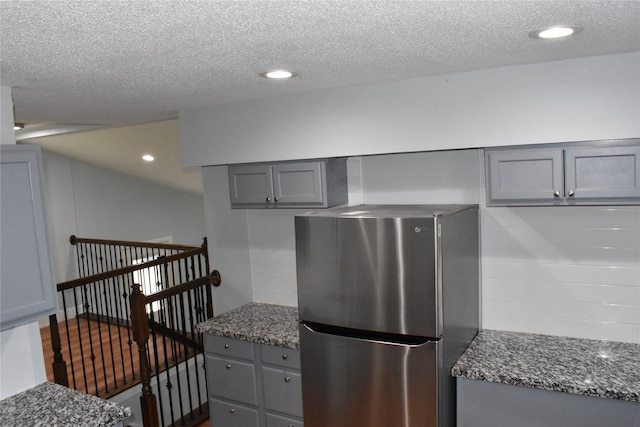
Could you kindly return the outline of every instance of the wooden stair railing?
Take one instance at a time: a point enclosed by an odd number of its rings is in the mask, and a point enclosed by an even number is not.
[[[140,369],[143,386],[141,400],[144,427],[158,427],[156,398],[153,394],[150,383],[146,378],[151,378],[151,369],[146,357],[144,363],[142,356],[143,350],[151,360],[147,345],[151,333],[153,335],[152,346],[157,349],[156,333],[169,339],[177,346],[183,345],[183,360],[189,359],[190,355],[203,354],[204,349],[201,334],[196,334],[193,329],[195,325],[193,319],[188,323],[184,317],[182,323],[178,330],[167,327],[166,320],[159,322],[153,318],[159,314],[149,309],[155,302],[179,299],[193,291],[206,286],[207,291],[206,318],[213,318],[213,309],[211,291],[211,286],[205,285],[219,286],[221,282],[220,273],[215,269],[210,276],[198,279],[146,296],[140,292],[140,287],[134,285],[134,291],[131,296],[132,320],[134,331],[140,327],[139,338],[135,338],[141,353],[140,362]],[[195,425],[208,418],[207,393],[197,399],[200,403],[194,407],[191,395],[189,391],[190,412],[185,413],[180,401],[180,421],[182,426]],[[162,425],[165,425],[163,412],[160,410]],[[171,390],[172,385],[168,379],[166,387]],[[198,382],[196,389],[199,393],[200,386]],[[157,369],[159,364],[156,359],[155,364]],[[206,376],[203,383],[206,389]],[[158,379],[158,389],[161,384]],[[172,420],[176,421],[175,417],[171,416]],[[172,410],[173,404],[169,402]]]
[[[88,276],[58,284],[64,319],[59,323],[55,314],[49,318],[53,359],[50,373],[55,382],[107,399],[137,384],[142,384],[141,407],[145,426],[165,425],[175,422],[174,416],[179,417],[181,425],[194,425],[194,420],[206,419],[209,411],[203,410],[200,387],[206,387],[206,378],[201,381],[199,372],[194,372],[198,397],[193,400],[190,387],[188,391],[189,410],[185,416],[182,397],[172,398],[172,369],[181,389],[179,364],[186,366],[186,376],[190,375],[188,365],[198,366],[198,355],[202,358],[201,368],[204,374],[204,357],[202,353],[202,337],[193,330],[195,324],[213,316],[212,286],[220,286],[220,274],[216,271],[209,275],[206,238],[201,247],[191,246],[143,243],[144,252],[135,246],[137,242],[130,242],[76,238],[72,236],[72,242],[88,245],[77,259],[85,264],[84,270],[94,272]],[[141,285],[133,280],[153,268],[156,291],[146,296]],[[169,394],[164,391],[156,398],[152,391],[151,380],[155,375],[157,391],[163,385]],[[104,260],[103,254],[115,254],[119,259]],[[171,413],[165,417],[162,394]],[[102,266],[119,266],[109,271],[102,271]],[[103,258],[87,260],[89,253]],[[174,399],[179,402],[179,409],[174,410]],[[137,264],[131,262],[142,258],[147,260]],[[137,352],[133,348],[133,341],[137,346]],[[123,258],[122,253],[130,253]]]

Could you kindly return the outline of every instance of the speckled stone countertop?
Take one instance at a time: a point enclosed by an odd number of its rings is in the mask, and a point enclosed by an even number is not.
[[[123,421],[131,415],[131,410],[127,407],[103,399],[95,396],[85,394],[54,383],[46,382],[35,387],[0,401],[0,425],[16,427],[50,427],[54,426],[95,427],[108,427]]]
[[[259,343],[294,349],[299,349],[298,322],[298,312],[297,307],[260,303],[250,303],[239,308],[223,314],[200,324],[196,325],[196,332],[207,333]]]
[[[504,384],[517,385],[549,390],[635,402],[640,402],[640,344],[614,342],[488,330],[482,330],[476,337],[452,369],[452,376]]]

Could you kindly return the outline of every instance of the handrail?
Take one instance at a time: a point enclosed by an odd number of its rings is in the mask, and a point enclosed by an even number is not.
[[[191,250],[200,246],[171,244],[167,243],[151,242],[145,242],[127,241],[104,239],[81,238],[71,234],[69,240],[72,245],[76,245],[78,243],[82,243],[123,246],[139,247],[152,248],[167,249],[184,250]]]
[[[221,278],[220,273],[215,269],[210,275],[174,286],[154,293],[150,295],[145,295],[145,304],[147,304],[182,293],[208,283],[214,286],[219,286],[221,282]]]
[[[144,263],[123,267],[105,272],[68,281],[57,284],[57,290],[62,291],[95,282],[109,279],[136,271],[163,264],[170,262],[179,260],[202,253],[203,248],[199,247],[195,247],[195,249],[179,253],[174,255],[164,256],[154,260],[148,261]]]

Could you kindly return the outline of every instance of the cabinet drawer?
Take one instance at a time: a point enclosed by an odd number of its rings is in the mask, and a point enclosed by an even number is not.
[[[207,356],[207,367],[210,371],[208,377],[209,393],[212,395],[253,405],[257,405],[257,390],[255,370],[255,365],[232,359],[223,359],[211,356]]]
[[[300,369],[300,355],[298,350],[262,344],[261,349],[262,359],[263,363],[270,364],[292,369]]]
[[[218,355],[225,357],[230,357],[241,358],[249,360],[254,360],[254,344],[250,342],[241,340],[218,336],[209,334],[205,334],[205,353],[215,353]]]
[[[271,410],[288,414],[295,416],[302,417],[302,399],[301,378],[300,374],[278,369],[263,367],[264,392],[265,406],[267,410]]]
[[[215,399],[210,399],[210,407],[211,425],[218,427],[258,427],[258,413],[256,409],[245,407],[244,406],[226,402],[219,401]]]
[[[303,427],[303,422],[298,420],[293,419],[279,416],[272,414],[266,413],[266,427]]]

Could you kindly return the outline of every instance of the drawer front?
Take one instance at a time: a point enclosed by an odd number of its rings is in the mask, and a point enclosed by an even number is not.
[[[263,363],[280,366],[291,369],[300,369],[300,354],[298,350],[274,346],[262,344],[261,349],[262,359]]]
[[[255,365],[232,359],[223,359],[211,356],[207,356],[207,367],[210,371],[208,376],[209,392],[211,395],[254,405],[258,404]]]
[[[263,367],[264,392],[265,404],[266,409],[284,413],[299,417],[302,417],[302,397],[301,378],[300,374],[278,369]]]
[[[205,334],[205,353],[216,353],[217,355],[221,355],[225,357],[232,357],[241,358],[249,360],[254,360],[254,344],[250,342],[246,341],[213,335],[209,334]]]
[[[213,426],[228,427],[258,427],[258,412],[254,409],[231,403],[219,401],[215,399],[210,399],[210,414]]]
[[[266,413],[266,427],[303,427],[303,422],[298,420],[284,417],[272,414]]]

